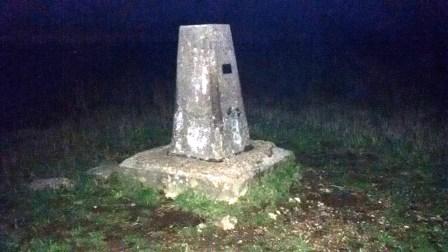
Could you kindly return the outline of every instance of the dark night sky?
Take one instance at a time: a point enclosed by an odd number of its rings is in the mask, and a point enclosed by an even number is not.
[[[138,36],[146,41],[175,41],[177,36],[177,27],[182,24],[207,23],[228,23],[232,25],[235,35],[242,41],[250,43],[254,41],[299,41],[311,31],[318,33],[331,23],[339,29],[348,30],[359,35],[378,32],[392,40],[406,32],[415,31],[418,25],[422,30],[431,27],[435,29],[445,29],[442,19],[447,15],[447,1],[349,1],[335,0],[313,1],[184,1],[175,0],[155,1],[141,1],[107,0],[100,1],[84,0],[45,1],[7,0],[0,4],[1,11],[0,18],[2,40],[26,39],[30,36],[45,37],[49,40],[60,38],[61,33],[70,40],[83,39],[83,36],[102,36],[109,40],[111,35],[120,36],[122,40],[127,35]]]
[[[109,82],[125,74],[129,65],[136,65],[134,72],[142,73],[143,83],[148,83],[146,73],[153,71],[165,72],[165,78],[173,79],[178,26],[186,24],[211,23],[227,23],[231,25],[241,74],[243,89],[255,85],[263,92],[269,91],[274,81],[280,93],[296,95],[318,86],[327,93],[357,94],[368,93],[376,103],[387,96],[391,103],[401,102],[405,96],[425,100],[437,100],[440,104],[447,100],[448,45],[448,1],[441,0],[429,1],[374,1],[334,0],[312,1],[308,0],[258,1],[175,1],[75,0],[53,1],[3,0],[0,4],[0,85],[2,113],[2,121],[21,121],[38,111],[51,114],[52,108],[59,105],[77,90],[76,83],[85,82],[89,78],[95,78],[100,82]],[[95,92],[89,83],[86,93]],[[256,70],[251,68],[252,62],[257,62]],[[35,111],[28,112],[30,105]],[[98,84],[97,90],[105,87]],[[265,75],[257,74],[261,70]]]

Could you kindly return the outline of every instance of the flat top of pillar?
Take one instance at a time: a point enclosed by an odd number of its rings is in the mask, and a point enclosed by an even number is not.
[[[228,24],[196,24],[194,25],[182,25],[178,28],[181,29],[188,29],[205,28],[226,28],[231,26]]]

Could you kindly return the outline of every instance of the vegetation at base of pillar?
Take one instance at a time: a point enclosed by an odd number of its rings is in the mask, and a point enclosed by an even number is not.
[[[430,126],[424,115],[412,113],[385,115],[378,111],[336,103],[324,105],[312,104],[293,110],[280,106],[269,107],[248,103],[247,108],[252,137],[272,141],[283,147],[294,150],[298,164],[290,164],[258,180],[238,203],[231,205],[215,202],[193,192],[184,193],[173,200],[167,199],[155,189],[143,187],[140,183],[124,177],[114,175],[106,181],[98,181],[84,175],[84,171],[104,160],[120,161],[132,153],[168,143],[171,132],[162,126],[170,123],[162,120],[155,112],[148,110],[140,114],[115,108],[102,109],[81,118],[79,122],[84,127],[77,127],[74,121],[69,120],[51,128],[22,130],[7,138],[1,149],[8,163],[8,183],[14,190],[2,193],[1,244],[2,251],[52,251],[128,249],[137,251],[183,249],[199,250],[210,247],[221,248],[238,248],[246,250],[293,250],[304,251],[325,248],[343,248],[373,250],[395,249],[406,250],[443,251],[448,245],[446,198],[448,179],[443,166],[447,135],[446,127]],[[23,186],[38,173],[47,176],[65,176],[74,180],[75,188],[32,192]],[[222,231],[215,224],[228,215],[238,219],[234,230]],[[32,145],[34,149],[31,154],[28,150]]]

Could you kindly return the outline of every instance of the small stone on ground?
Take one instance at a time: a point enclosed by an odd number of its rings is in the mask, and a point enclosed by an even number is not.
[[[113,173],[117,171],[119,167],[117,162],[106,160],[108,161],[103,161],[97,166],[87,171],[87,174],[99,178],[104,179],[108,179],[111,175]]]
[[[73,187],[74,185],[72,181],[67,178],[61,177],[54,177],[56,178],[35,179],[29,184],[29,188],[34,191],[36,191],[48,189],[53,189],[53,190],[65,188],[69,189]]]

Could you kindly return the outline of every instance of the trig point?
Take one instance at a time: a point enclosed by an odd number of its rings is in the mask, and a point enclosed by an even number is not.
[[[179,38],[177,64],[177,84],[176,110],[174,118],[174,123],[171,153],[206,160],[213,160],[218,161],[244,151],[249,145],[249,134],[241,91],[235,54],[229,25],[192,25],[190,26],[181,26],[179,30]]]
[[[175,197],[189,188],[203,193],[210,198],[232,203],[246,193],[249,185],[257,175],[272,169],[280,164],[295,160],[292,152],[275,146],[272,142],[250,140],[245,111],[241,91],[235,54],[229,25],[214,24],[210,25],[201,25],[181,26],[179,30],[179,40],[177,62],[177,78],[176,111],[174,116],[173,133],[171,144],[138,153],[119,164],[119,171],[133,176],[143,183],[163,190],[167,197]],[[92,170],[93,174],[101,175],[101,169]]]

